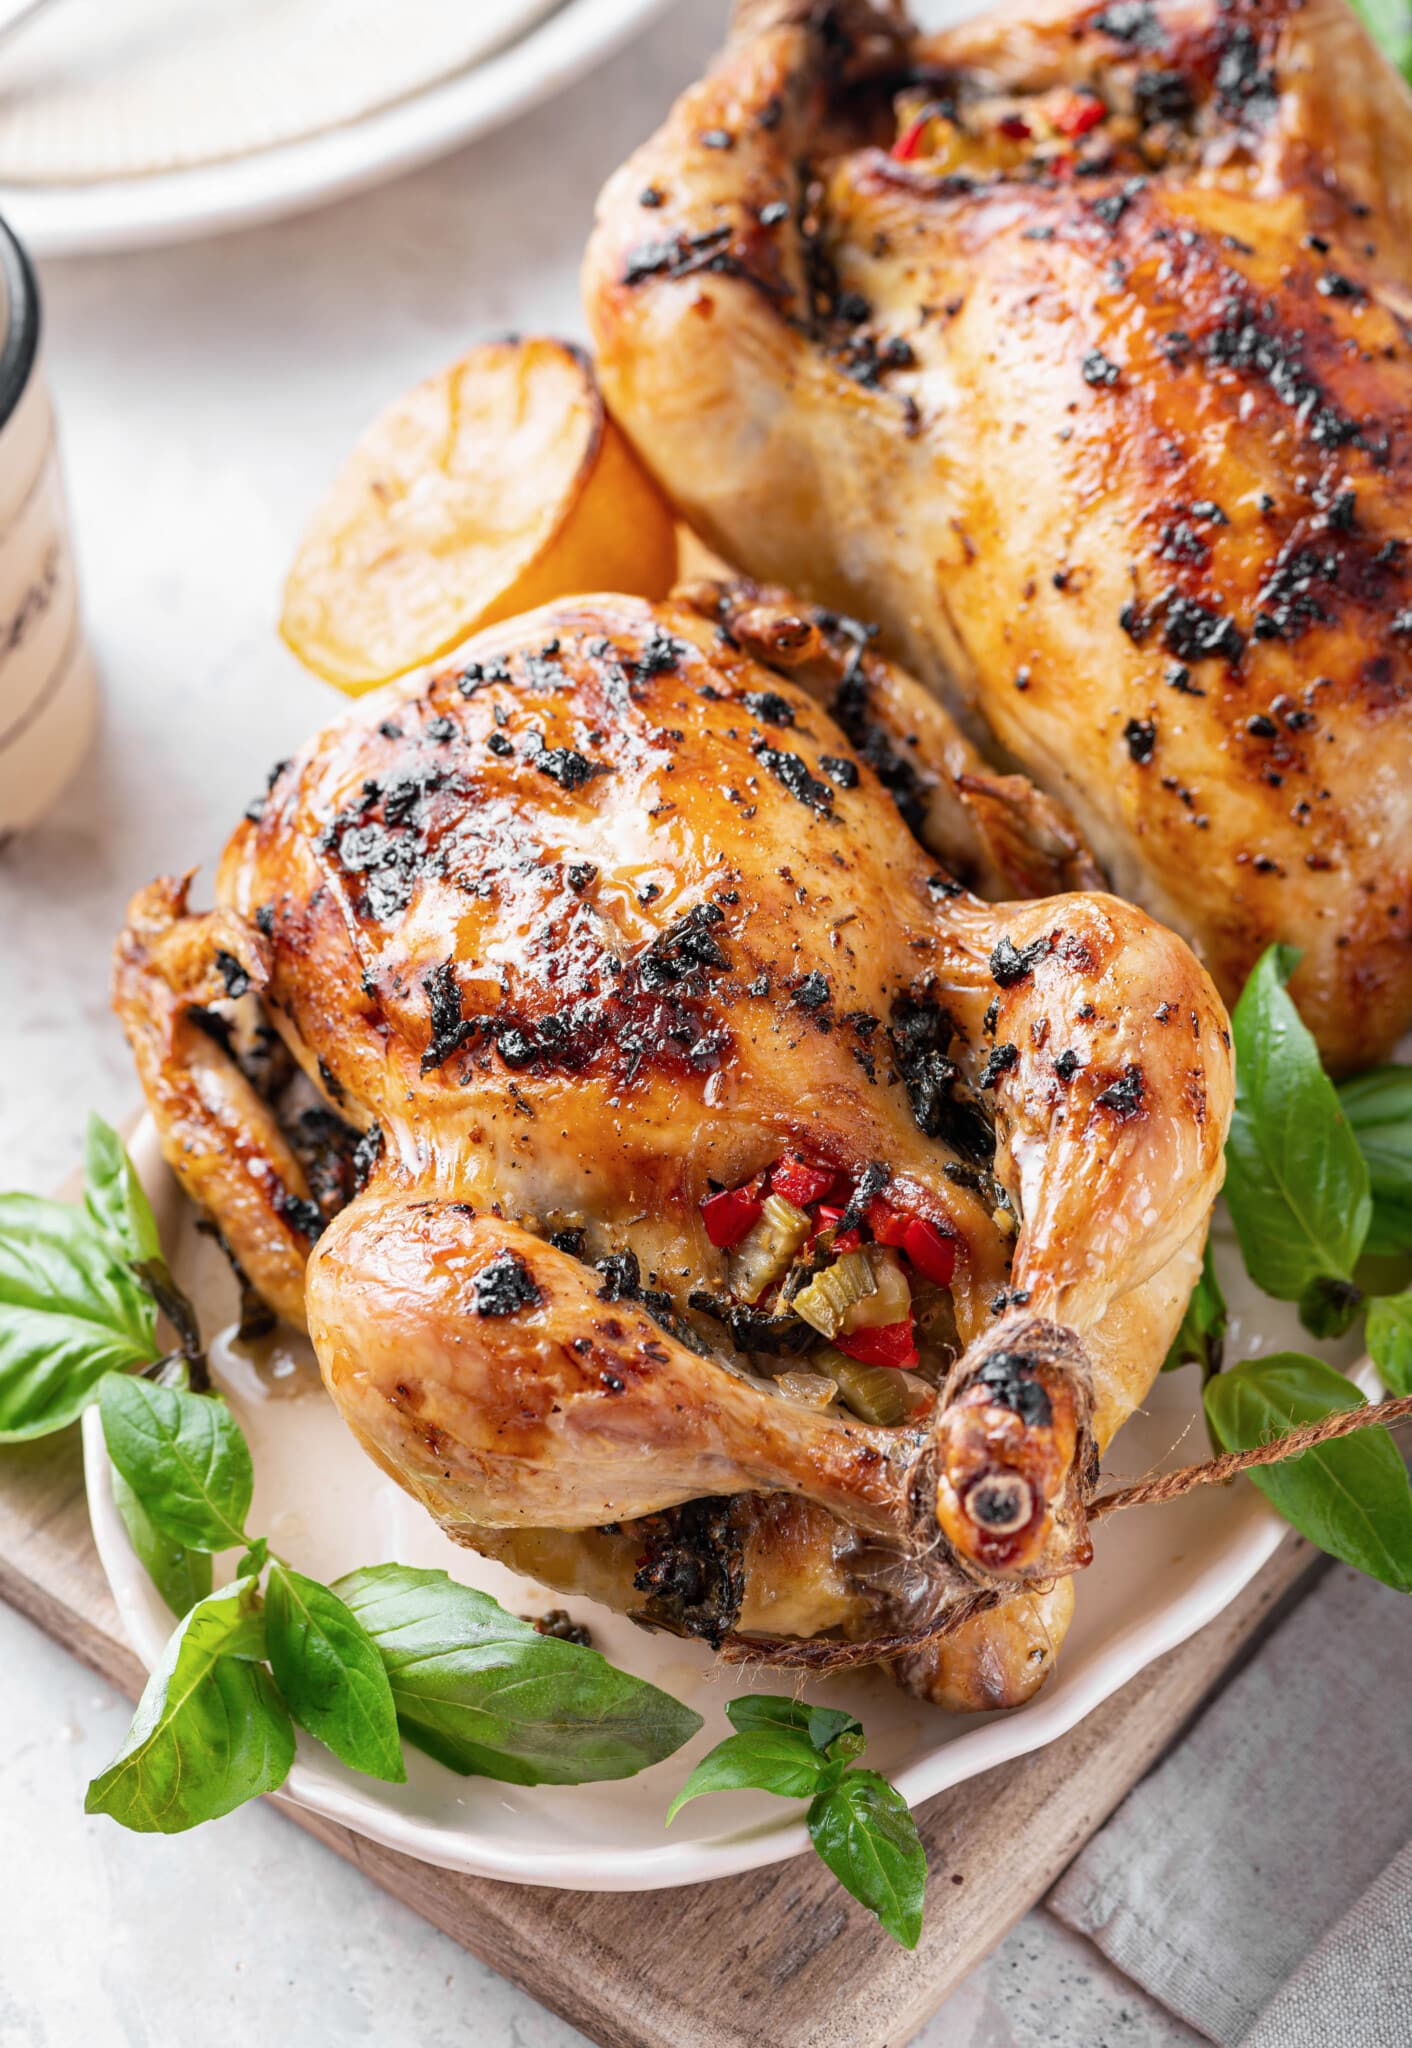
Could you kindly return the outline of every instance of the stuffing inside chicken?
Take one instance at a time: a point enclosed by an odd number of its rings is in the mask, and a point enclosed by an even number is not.
[[[310,1331],[330,1395],[366,1450],[458,1540],[539,1578],[711,1642],[813,1645],[822,1661],[892,1656],[909,1686],[952,1706],[1015,1703],[1045,1676],[1067,1624],[1100,1451],[1152,1382],[1191,1288],[1219,1181],[1233,1075],[1223,1006],[1189,950],[1141,910],[1095,890],[1093,861],[1070,823],[1018,776],[994,776],[932,698],[873,649],[864,627],[751,585],[700,583],[664,604],[607,596],[568,600],[486,630],[437,673],[386,687],[279,767],[228,843],[210,912],[189,909],[187,880],[159,880],[136,897],[117,951],[116,999],[169,1162],[262,1297]],[[315,1107],[291,1111],[290,1068]]]
[[[881,625],[882,643],[943,697],[991,757],[1023,768],[1076,818],[1114,888],[1190,938],[1229,1001],[1272,940],[1303,951],[1292,988],[1331,1065],[1352,1067],[1382,1056],[1412,1023],[1412,436],[1412,99],[1343,0],[1015,0],[937,35],[916,31],[901,7],[842,0],[743,0],[723,57],[607,186],[585,269],[586,300],[608,403],[685,517],[731,563]]]

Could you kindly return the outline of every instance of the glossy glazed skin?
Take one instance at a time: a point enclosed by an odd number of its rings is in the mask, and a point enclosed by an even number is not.
[[[954,707],[996,758],[1013,760],[1069,806],[1116,888],[1192,939],[1229,1001],[1272,939],[1304,949],[1293,989],[1331,1064],[1350,1068],[1383,1055],[1412,1021],[1412,259],[1412,101],[1343,0],[1136,0],[1117,5],[1024,0],[930,38],[913,32],[900,9],[796,0],[744,4],[720,63],[606,187],[584,277],[608,402],[685,516],[730,562],[882,624],[885,643]]]
[[[727,1629],[866,1644],[986,1595],[1004,1603],[905,1663],[909,1684],[953,1705],[1020,1699],[1047,1671],[1072,1602],[1065,1574],[1089,1558],[1084,1510],[1103,1445],[1151,1383],[1190,1288],[1221,1170],[1232,1083],[1226,1018],[1188,948],[1130,905],[1091,891],[990,904],[951,877],[955,869],[998,890],[1092,871],[1074,832],[1018,778],[990,778],[932,700],[837,621],[751,587],[706,585],[663,607],[614,596],[569,601],[486,631],[437,676],[391,685],[282,766],[225,851],[214,913],[189,913],[184,882],[159,881],[135,899],[118,951],[116,997],[169,1160],[266,1299],[310,1329],[332,1397],[368,1451],[458,1539],[545,1579],[718,1639]],[[954,1364],[911,1422],[889,1430],[786,1398],[693,1299],[727,1284],[700,1205],[794,1150],[857,1178],[882,1162],[890,1200],[957,1237]],[[247,1008],[256,1003],[345,1135],[333,1178],[314,1171],[260,1090]],[[918,1101],[926,1077],[905,1056],[905,1025],[933,1019],[956,1065],[955,1098],[995,1120],[994,1183],[977,1174]],[[643,1596],[645,1556],[730,1579],[727,1617]],[[996,1517],[997,1486],[1022,1510]]]

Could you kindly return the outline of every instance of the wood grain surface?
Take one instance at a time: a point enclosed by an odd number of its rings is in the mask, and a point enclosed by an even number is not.
[[[1039,1897],[1182,1727],[1316,1558],[1308,1546],[1291,1537],[1242,1596],[1202,1632],[1146,1670],[1063,1739],[935,1798],[917,1813],[931,1870],[925,1930],[916,1954],[901,1952],[810,1856],[708,1885],[642,1894],[595,1895],[510,1885],[448,1873],[401,1856],[278,1800],[282,1810],[381,1885],[607,2048],[902,2048],[952,1989]],[[76,1429],[58,1440],[0,1450],[0,1595],[130,1695],[140,1690],[142,1671],[126,1644],[91,1540]]]

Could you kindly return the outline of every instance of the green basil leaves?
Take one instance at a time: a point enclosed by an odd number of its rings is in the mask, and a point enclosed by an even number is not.
[[[1369,1353],[1387,1389],[1394,1396],[1412,1395],[1412,1290],[1398,1295],[1374,1299],[1369,1306],[1366,1328],[1366,1335]]]
[[[114,1466],[138,1496],[153,1523],[177,1544],[208,1552],[241,1545],[253,1491],[253,1471],[249,1451],[237,1421],[219,1397],[112,1374],[101,1383],[99,1398],[105,1441]]]
[[[404,1782],[406,1777],[391,1688],[377,1646],[345,1604],[330,1589],[284,1565],[276,1564],[270,1572],[266,1603],[266,1641],[273,1674],[295,1720],[350,1767],[389,1782]]]
[[[259,1640],[253,1629],[253,1579],[239,1579],[199,1602],[179,1625],[144,1691],[129,1733],[112,1764],[88,1786],[85,1811],[106,1814],[136,1832],[176,1833],[219,1816],[283,1783],[294,1757],[294,1738],[290,1717],[268,1672],[250,1654]]]
[[[926,1884],[925,1853],[911,1813],[901,1795],[885,1778],[870,1769],[848,1770],[832,1788],[816,1797],[807,1815],[810,1837],[818,1854],[842,1885],[877,1917],[884,1929],[906,1948],[915,1948],[921,1932]]]
[[[360,1570],[339,1581],[335,1589],[380,1653],[405,1737],[462,1774],[479,1774],[522,1785],[571,1784],[630,1776],[676,1751],[701,1727],[700,1717],[670,1696],[618,1669],[590,1649],[539,1635],[532,1626],[507,1614],[493,1599],[436,1571],[388,1565]]]
[[[153,1521],[137,1493],[114,1465],[111,1476],[113,1499],[137,1556],[173,1614],[179,1618],[212,1590],[212,1567],[210,1554],[193,1550],[167,1536]]]
[[[150,1363],[156,1355],[154,1306],[111,1237],[81,1208],[19,1194],[0,1196],[0,1443],[50,1434],[77,1419],[105,1374]]]
[[[1248,1274],[1268,1294],[1298,1303],[1301,1321],[1318,1338],[1340,1337],[1363,1309],[1371,1265],[1357,1272],[1365,1251],[1385,1256],[1412,1251],[1412,1070],[1387,1066],[1334,1088],[1286,989],[1298,955],[1275,946],[1259,960],[1233,1013],[1237,1096],[1227,1148],[1226,1198]],[[1369,1428],[1249,1475],[1286,1519],[1320,1547],[1386,1582],[1412,1591],[1412,1496],[1398,1449],[1386,1430]],[[1166,1361],[1168,1369],[1193,1361],[1201,1365],[1206,1413],[1214,1441],[1226,1450],[1252,1449],[1340,1409],[1362,1405],[1363,1397],[1342,1374],[1314,1358],[1287,1352],[1220,1371],[1226,1311],[1208,1247],[1202,1272]],[[1412,1291],[1367,1302],[1367,1346],[1393,1393],[1412,1391],[1412,1295]]]
[[[1412,1591],[1412,1487],[1396,1445],[1386,1428],[1369,1427],[1277,1464],[1251,1470],[1248,1476],[1286,1519],[1323,1550],[1399,1590]],[[1249,1361],[1209,1380],[1203,1397],[1213,1433],[1224,1450],[1251,1449],[1337,1411],[1365,1405],[1365,1397],[1346,1377],[1317,1359],[1296,1353],[1282,1353]]]
[[[746,1695],[727,1703],[726,1712],[736,1732],[715,1747],[693,1772],[668,1811],[668,1825],[685,1803],[710,1792],[751,1789],[809,1800],[806,1822],[815,1850],[841,1884],[875,1916],[887,1932],[906,1948],[915,1948],[921,1932],[926,1880],[925,1853],[907,1803],[886,1779],[871,1769],[852,1767],[866,1745],[862,1727],[851,1715],[782,1697]]]
[[[1359,1144],[1368,1171],[1373,1205],[1372,1218],[1364,1250],[1381,1257],[1412,1254],[1412,1067],[1384,1066],[1367,1072],[1339,1085],[1339,1101]]]
[[[135,1264],[162,1259],[162,1248],[152,1208],[118,1134],[98,1116],[90,1114],[86,1135],[84,1165],[84,1206],[92,1221],[119,1246],[129,1261]]]
[[[111,1466],[113,1499],[136,1553],[179,1624],[145,1690],[123,1749],[89,1789],[87,1806],[139,1831],[174,1832],[218,1816],[283,1782],[294,1756],[295,1722],[353,1769],[392,1783],[405,1780],[404,1738],[458,1770],[530,1785],[626,1777],[671,1754],[702,1725],[696,1713],[581,1646],[545,1637],[445,1574],[384,1567],[353,1574],[338,1593],[271,1555],[267,1538],[247,1530],[254,1490],[251,1455],[235,1416],[208,1384],[194,1313],[167,1270],[152,1209],[116,1132],[92,1117],[86,1142],[84,1206],[0,1196],[0,1441],[41,1435],[68,1425],[96,1396]],[[241,1551],[234,1583],[212,1591],[214,1552]],[[181,1353],[158,1360],[158,1309],[176,1331]]]
[[[1236,1059],[1236,1099],[1227,1148],[1226,1197],[1247,1269],[1259,1287],[1278,1299],[1295,1301],[1325,1320],[1328,1284],[1335,1281],[1351,1288],[1372,1213],[1368,1171],[1357,1139],[1285,985],[1299,958],[1287,948],[1271,947],[1253,970],[1232,1017]]]

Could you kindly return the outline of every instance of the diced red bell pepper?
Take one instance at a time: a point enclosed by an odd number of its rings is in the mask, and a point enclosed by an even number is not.
[[[928,1220],[915,1218],[908,1221],[902,1240],[902,1250],[920,1275],[938,1286],[948,1287],[954,1275],[957,1256],[957,1241]]]
[[[799,1208],[806,1208],[830,1192],[837,1177],[834,1168],[810,1165],[793,1156],[788,1156],[773,1167],[770,1176],[771,1189]]]
[[[1053,124],[1058,131],[1068,137],[1077,138],[1088,132],[1104,120],[1108,111],[1106,104],[1099,98],[1090,94],[1074,94],[1068,96],[1052,115]]]
[[[839,1255],[858,1249],[862,1242],[860,1232],[855,1228],[850,1228],[837,1234],[833,1240],[832,1250]],[[846,1213],[842,1207],[821,1205],[817,1213],[819,1228],[815,1233],[816,1238],[823,1229],[835,1229]]]
[[[917,1364],[918,1354],[915,1341],[913,1317],[910,1312],[906,1317],[893,1324],[860,1328],[851,1333],[841,1333],[834,1340],[837,1348],[848,1356],[866,1364],[893,1368],[906,1368]]]
[[[905,161],[915,158],[920,152],[921,144],[926,128],[933,117],[934,109],[927,107],[917,116],[902,133],[892,146],[890,153],[894,160]]]
[[[707,1198],[702,1205],[702,1217],[710,1242],[719,1249],[730,1250],[743,1239],[759,1218],[763,1209],[763,1175],[736,1189],[722,1191]]]
[[[874,1198],[870,1201],[867,1220],[875,1241],[880,1244],[897,1248],[904,1248],[909,1218],[880,1198]]]
[[[998,124],[999,133],[1009,139],[1020,140],[1031,138],[1032,131],[1028,123],[1019,114],[1010,114],[1003,117]]]

